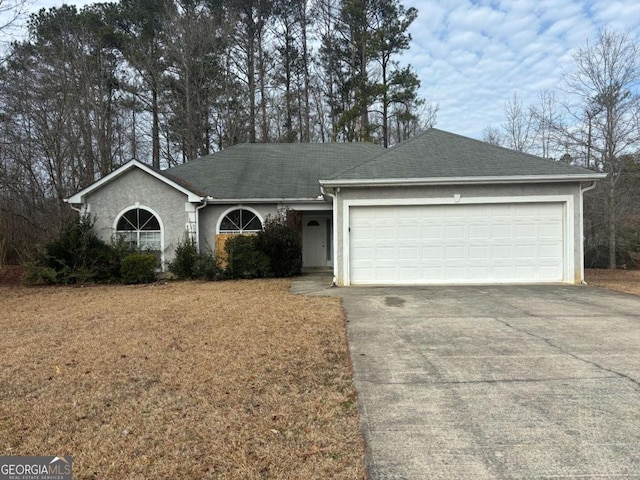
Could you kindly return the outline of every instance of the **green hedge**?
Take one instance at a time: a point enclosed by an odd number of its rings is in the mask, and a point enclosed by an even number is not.
[[[257,245],[258,239],[256,235],[238,235],[227,240],[225,244],[225,251],[227,255],[227,266],[225,270],[225,278],[236,279],[241,278],[245,279],[254,278],[262,278],[271,276],[270,265],[270,260],[265,253],[259,250]]]
[[[150,253],[135,253],[127,256],[122,260],[120,272],[123,283],[129,284],[150,283],[156,280],[156,275],[155,270],[157,263],[157,255]]]

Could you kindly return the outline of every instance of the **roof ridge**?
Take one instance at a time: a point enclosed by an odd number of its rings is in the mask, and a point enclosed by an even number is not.
[[[437,129],[432,129],[445,134],[459,138],[481,144],[485,147],[489,146],[490,148],[494,148],[499,149],[511,154],[516,154],[529,157],[536,160],[541,160],[551,164],[556,164],[560,162],[551,158],[541,156],[507,147],[500,145],[495,144],[456,133]],[[570,166],[587,170],[591,170],[579,165],[570,165]]]
[[[338,175],[342,175],[352,171],[378,159],[380,157],[384,155],[388,154],[392,152],[396,149],[401,146],[405,146],[411,143],[415,140],[424,136],[426,136],[430,132],[438,129],[431,127],[408,139],[402,141],[390,147],[386,148],[382,147],[382,151],[369,158],[365,160],[361,163],[348,169],[339,172],[333,175],[332,179],[338,178]]]

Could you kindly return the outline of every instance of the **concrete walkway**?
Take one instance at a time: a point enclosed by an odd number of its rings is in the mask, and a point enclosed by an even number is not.
[[[572,286],[537,286],[386,288],[329,288],[324,280],[303,277],[294,283],[294,290],[317,295],[342,295],[348,319],[348,333],[363,431],[367,444],[367,463],[370,479],[565,479],[640,478],[640,298],[590,287]]]

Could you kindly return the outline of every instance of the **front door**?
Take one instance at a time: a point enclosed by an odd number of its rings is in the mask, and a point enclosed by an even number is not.
[[[303,217],[303,267],[328,267],[332,265],[331,258],[331,219],[324,217]]]

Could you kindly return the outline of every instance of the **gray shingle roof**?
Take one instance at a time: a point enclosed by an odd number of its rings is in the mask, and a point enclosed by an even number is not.
[[[178,179],[183,185],[190,185],[193,190],[217,198],[249,199],[256,198],[316,198],[321,194],[318,180],[330,177],[339,171],[350,168],[362,163],[363,159],[370,158],[380,152],[382,148],[370,143],[343,143],[299,144],[240,144],[162,172],[170,178]]]
[[[507,149],[455,134],[432,128],[412,138],[373,156],[355,167],[347,167],[324,180],[412,179],[466,177],[534,176],[561,175],[577,175],[594,174],[593,171],[578,167]]]
[[[240,144],[159,173],[200,194],[222,199],[280,199],[313,199],[320,195],[319,180],[431,179],[462,177],[504,177],[521,176],[528,177],[562,175],[593,175],[593,171],[514,151],[437,129],[430,129],[387,150],[369,143],[285,144]]]

